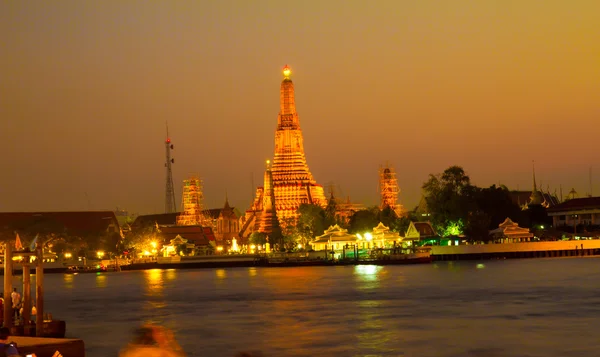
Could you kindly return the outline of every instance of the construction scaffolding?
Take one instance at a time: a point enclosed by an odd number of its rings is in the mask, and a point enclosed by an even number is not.
[[[188,179],[183,181],[182,206],[182,213],[177,218],[177,225],[202,225],[206,223],[206,219],[203,213],[203,207],[202,203],[203,199],[202,182],[195,174]]]
[[[382,210],[387,207],[389,207],[396,212],[397,216],[402,216],[404,212],[403,211],[403,206],[398,203],[398,197],[400,190],[397,180],[396,175],[394,168],[386,164],[384,167],[380,166],[379,173],[380,178],[379,183],[379,190],[381,198],[380,207]]]

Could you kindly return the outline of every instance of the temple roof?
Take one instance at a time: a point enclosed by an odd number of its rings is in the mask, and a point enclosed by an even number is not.
[[[48,223],[50,228],[54,222],[57,229],[63,227],[69,232],[76,234],[97,234],[105,232],[111,224],[117,226],[118,233],[118,221],[113,211],[72,211],[70,212],[0,212],[0,228],[7,228],[13,230],[25,229],[38,223],[43,224]]]
[[[519,227],[517,223],[513,222],[510,218],[507,217],[504,222],[500,223],[498,228],[490,231],[489,233],[495,235],[513,236],[526,237],[532,237],[533,235],[529,229],[525,228]]]
[[[600,209],[600,197],[587,197],[585,198],[577,198],[568,200],[555,206],[548,209],[548,212],[559,212],[577,210],[596,209]]]

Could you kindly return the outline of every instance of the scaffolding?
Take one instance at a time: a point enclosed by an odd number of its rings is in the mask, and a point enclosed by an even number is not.
[[[182,213],[177,218],[177,225],[202,225],[206,223],[206,219],[203,213],[203,207],[202,203],[203,199],[202,182],[195,174],[188,179],[183,181],[182,206]]]
[[[400,190],[397,180],[396,175],[394,168],[386,164],[384,167],[380,166],[379,173],[380,178],[379,183],[379,189],[381,200],[380,205],[380,209],[382,210],[387,207],[389,207],[396,212],[399,217],[403,214],[403,209],[402,205],[398,204],[398,197]]]

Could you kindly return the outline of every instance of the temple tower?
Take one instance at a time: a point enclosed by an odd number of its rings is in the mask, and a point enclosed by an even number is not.
[[[380,209],[382,210],[387,207],[389,207],[400,217],[403,213],[403,209],[402,205],[398,204],[398,197],[400,190],[397,180],[395,170],[387,164],[385,167],[380,167],[379,172],[380,179],[379,180],[379,189],[381,198]]]
[[[260,216],[258,231],[264,233],[271,233],[278,225],[276,211],[274,202],[275,198],[273,192],[272,170],[271,169],[269,159],[266,163],[266,168],[264,176],[264,188],[262,208],[262,212]]]
[[[202,200],[203,200],[202,183],[200,179],[196,176],[193,176],[184,181],[182,199],[182,213],[177,218],[177,225],[203,225],[207,223],[203,213]]]
[[[316,183],[307,165],[303,144],[303,137],[295,104],[294,91],[294,85],[290,77],[291,73],[290,68],[286,65],[283,70],[283,79],[280,89],[280,112],[278,116],[275,137],[275,150],[272,166],[269,170],[272,182],[274,202],[274,208],[280,223],[294,223],[298,216],[297,209],[302,204],[314,204],[325,207],[327,203],[322,186]]]

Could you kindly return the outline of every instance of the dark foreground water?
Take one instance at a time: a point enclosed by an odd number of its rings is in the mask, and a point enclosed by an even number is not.
[[[600,323],[600,258],[574,258],[452,263],[448,262],[414,266],[385,266],[278,268],[240,268],[190,271],[158,270],[114,273],[46,276],[46,307],[55,317],[67,321],[68,336],[85,340],[88,357],[115,356],[128,339],[132,328],[149,321],[162,323],[174,329],[179,341],[190,356],[232,357],[238,351],[262,351],[264,356],[477,356],[486,357],[529,356],[599,356],[598,330]]]

